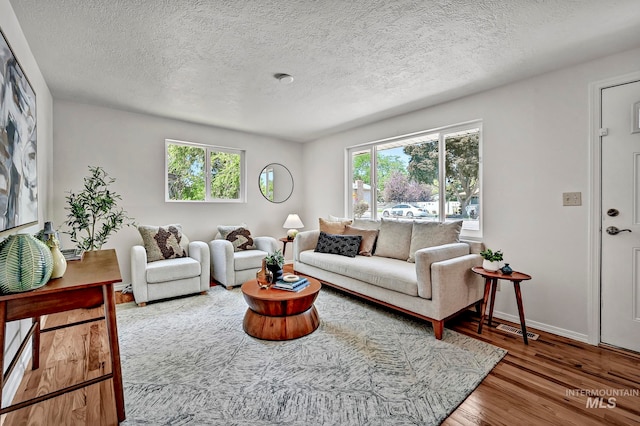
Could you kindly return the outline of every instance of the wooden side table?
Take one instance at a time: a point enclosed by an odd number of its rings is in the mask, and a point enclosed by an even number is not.
[[[286,249],[287,243],[292,242],[293,242],[293,239],[289,239],[288,237],[282,237],[284,238],[280,238],[279,241],[283,242],[283,253],[282,251],[283,256],[285,255],[286,251]]]
[[[484,296],[481,307],[481,316],[477,334],[481,334],[484,321],[486,315],[485,313],[490,291],[491,291],[491,299],[488,322],[489,327],[491,327],[495,300],[495,295],[499,279],[511,281],[514,285],[515,292],[521,327],[524,343],[528,345],[528,341],[520,285],[521,281],[530,280],[532,276],[514,270],[512,274],[503,274],[500,270],[496,271],[488,271],[481,267],[473,267],[472,271],[477,274],[482,276],[485,280],[485,285]]]

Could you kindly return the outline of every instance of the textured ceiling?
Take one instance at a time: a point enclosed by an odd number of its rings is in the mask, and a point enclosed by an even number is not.
[[[494,87],[504,83],[608,54],[640,46],[640,0],[287,0],[10,0],[28,41],[54,97],[107,106],[306,142],[339,131]],[[291,85],[280,84],[272,75],[285,72],[296,77]]]

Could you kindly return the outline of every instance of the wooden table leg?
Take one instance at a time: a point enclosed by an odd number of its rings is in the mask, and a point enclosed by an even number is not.
[[[491,293],[491,299],[489,312],[488,325],[490,328],[492,325],[493,312],[494,310],[495,298],[497,287],[497,279],[492,279],[491,286],[492,286]]]
[[[113,386],[116,405],[117,417],[119,422],[124,421],[126,417],[125,412],[123,386],[120,357],[118,337],[117,336],[117,327],[115,305],[115,297],[113,289],[113,284],[106,284],[102,286],[104,303],[105,314],[110,350],[113,379]]]
[[[491,280],[490,278],[486,278],[485,283],[485,287],[483,300],[481,306],[481,311],[480,320],[478,328],[478,334],[481,334],[484,321],[486,313],[486,308],[490,290],[491,288]]]
[[[2,406],[2,390],[5,384],[4,379],[4,356],[6,325],[6,302],[0,302],[0,342],[2,345],[2,350],[0,350],[0,366],[2,366],[2,370],[0,373],[0,409]]]
[[[520,285],[520,281],[514,281],[514,287],[518,309],[523,337],[525,345],[528,345],[527,331],[526,330],[525,319],[522,300]]]
[[[40,343],[41,316],[32,318],[32,322],[35,326],[32,339],[32,370],[35,370],[39,368]]]

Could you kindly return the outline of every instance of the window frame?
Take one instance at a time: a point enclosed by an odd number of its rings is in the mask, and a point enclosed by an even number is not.
[[[246,151],[241,149],[235,148],[184,141],[172,139],[165,139],[165,153],[164,182],[165,202],[192,203],[246,203],[247,195],[246,180]],[[205,153],[204,175],[205,177],[205,196],[204,200],[182,200],[170,199],[169,190],[169,164],[168,153],[169,145],[178,145],[195,147],[203,149]],[[240,170],[239,197],[235,199],[229,199],[215,198],[211,197],[211,154],[215,152],[222,152],[240,155]]]
[[[446,194],[445,188],[446,184],[446,167],[444,167],[445,155],[445,137],[453,133],[463,132],[477,128],[479,132],[478,145],[478,182],[479,194],[478,198],[479,206],[478,230],[463,228],[460,236],[477,239],[482,238],[483,234],[484,205],[483,198],[483,120],[472,120],[465,122],[426,130],[352,146],[345,149],[345,174],[346,178],[345,211],[347,217],[354,217],[353,188],[354,177],[353,170],[353,154],[369,151],[371,161],[370,170],[371,201],[370,205],[371,219],[379,220],[378,207],[378,197],[377,166],[377,147],[394,142],[400,142],[438,133],[439,170],[439,194]],[[446,197],[438,197],[439,207],[439,212],[445,212]],[[447,222],[446,215],[439,215],[438,222],[442,223]]]

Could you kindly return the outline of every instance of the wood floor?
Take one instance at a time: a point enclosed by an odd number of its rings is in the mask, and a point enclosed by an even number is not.
[[[476,333],[478,318],[469,313],[447,323],[446,327],[506,349],[508,354],[479,386],[443,424],[448,425],[639,425],[640,419],[640,355],[601,347],[596,347],[535,330],[529,330],[540,334],[540,339],[525,346],[520,338],[492,328],[485,327],[481,336]],[[15,400],[23,400],[45,390],[61,387],[98,374],[110,369],[107,343],[103,321],[42,334],[41,368],[36,371],[27,371]],[[4,415],[1,420],[3,425],[116,425],[115,405],[110,380],[97,385]],[[74,311],[49,316],[47,327],[100,314],[84,311]],[[587,392],[605,393],[603,402],[587,408]]]

